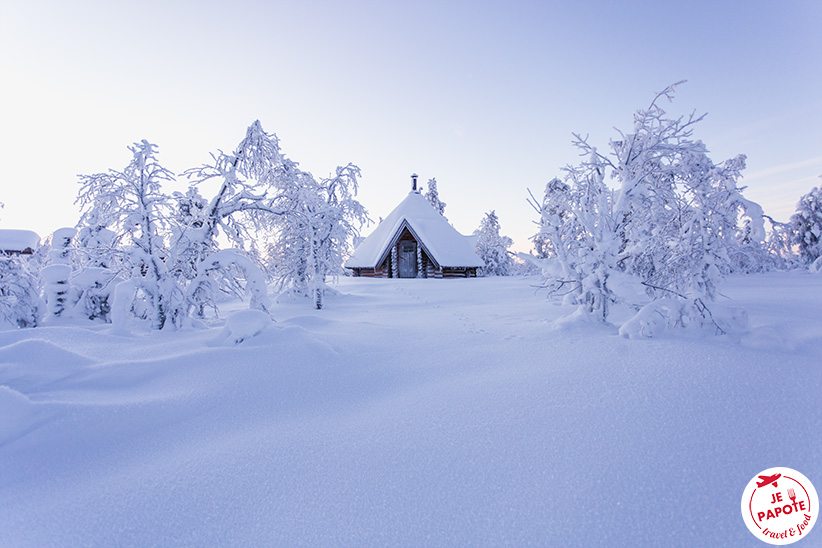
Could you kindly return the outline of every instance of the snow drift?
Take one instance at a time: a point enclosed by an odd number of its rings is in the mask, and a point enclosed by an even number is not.
[[[552,331],[551,324],[567,312],[556,302],[534,297],[533,281],[520,278],[484,278],[454,281],[345,279],[325,310],[307,313],[303,303],[275,305],[270,325],[254,310],[231,318],[235,329],[253,335],[237,345],[213,346],[221,327],[118,336],[110,326],[62,326],[0,332],[0,528],[4,547],[79,546],[756,546],[739,513],[740,495],[753,474],[775,465],[792,467],[822,485],[822,371],[820,367],[822,276],[797,272],[732,278],[724,293],[748,310],[750,332],[704,338],[696,331],[663,332],[655,339],[635,341],[619,337],[616,328],[597,323],[576,324]],[[813,530],[804,545],[818,547],[822,533]]]

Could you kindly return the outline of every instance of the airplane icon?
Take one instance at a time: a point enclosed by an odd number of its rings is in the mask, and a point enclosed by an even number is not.
[[[774,487],[778,487],[777,483],[777,479],[781,478],[781,474],[777,473],[777,474],[770,476],[758,476],[762,481],[757,483],[757,487],[760,488],[764,487],[772,483]]]

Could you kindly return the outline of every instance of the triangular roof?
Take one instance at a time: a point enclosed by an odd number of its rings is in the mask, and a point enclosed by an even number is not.
[[[348,268],[377,268],[382,262],[390,251],[391,246],[396,243],[405,227],[409,230],[430,258],[440,267],[483,267],[484,263],[475,252],[471,237],[467,237],[459,233],[420,193],[412,191],[376,228],[372,233],[359,244],[344,265]]]

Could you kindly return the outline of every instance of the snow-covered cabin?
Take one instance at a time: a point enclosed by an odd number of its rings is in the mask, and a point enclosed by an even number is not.
[[[475,237],[462,235],[445,219],[417,189],[416,176],[412,176],[412,191],[377,227],[372,234],[359,243],[351,257],[345,262],[345,267],[352,270],[355,276],[387,278],[423,278],[476,277],[477,269],[485,265],[474,249]]]
[[[32,254],[37,248],[40,242],[40,237],[35,232],[27,230],[22,230],[0,229],[0,253],[10,255]]]

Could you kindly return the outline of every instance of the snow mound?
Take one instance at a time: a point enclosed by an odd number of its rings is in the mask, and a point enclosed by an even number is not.
[[[680,330],[638,342],[617,335],[617,328],[577,314],[558,331],[553,323],[563,312],[558,295],[549,300],[536,296],[530,280],[502,277],[452,281],[340,279],[346,305],[309,314],[302,305],[276,307],[277,324],[260,318],[261,330],[235,346],[229,326],[120,337],[109,325],[87,328],[55,327],[0,332],[0,388],[0,425],[10,438],[0,439],[0,528],[3,548],[62,546],[604,546],[751,546],[756,542],[740,522],[738,498],[751,476],[774,463],[788,463],[810,478],[822,477],[819,349],[822,344],[822,277],[805,271],[732,277],[724,293],[749,312],[752,338],[715,337],[709,329]],[[63,376],[35,396],[6,379],[8,366],[34,368],[41,359],[46,370]],[[257,331],[245,311],[225,322]],[[222,328],[223,344],[212,343]]]
[[[592,315],[581,308],[577,308],[571,313],[556,319],[549,324],[552,331],[563,331],[567,330],[578,329],[583,326],[598,328],[604,325],[600,322]]]
[[[773,327],[765,326],[758,327],[743,335],[740,339],[740,343],[743,347],[751,349],[778,349],[792,351],[796,349],[796,345],[790,342]]]
[[[35,416],[34,406],[30,400],[23,394],[7,386],[0,385],[0,445],[23,434],[31,424]]]
[[[665,328],[670,317],[675,315],[680,314],[681,304],[674,299],[664,298],[649,303],[639,310],[635,316],[623,324],[619,329],[619,335],[623,337],[632,339],[647,338],[653,337]]]
[[[52,264],[41,269],[40,273],[45,282],[54,284],[68,279],[71,274],[71,268],[69,265],[59,264]]]
[[[329,327],[333,322],[326,318],[318,315],[309,316],[307,315],[290,318],[284,322],[288,324],[301,327],[313,331],[322,330]]]
[[[273,321],[268,313],[258,310],[244,310],[233,313],[227,318],[225,329],[221,333],[219,338],[225,341],[231,341],[231,344],[238,344],[259,334],[273,323]]]
[[[74,373],[92,363],[89,359],[73,352],[59,347],[51,342],[35,339],[22,341],[0,348],[0,384],[11,386],[28,394],[40,390],[47,385]]]

